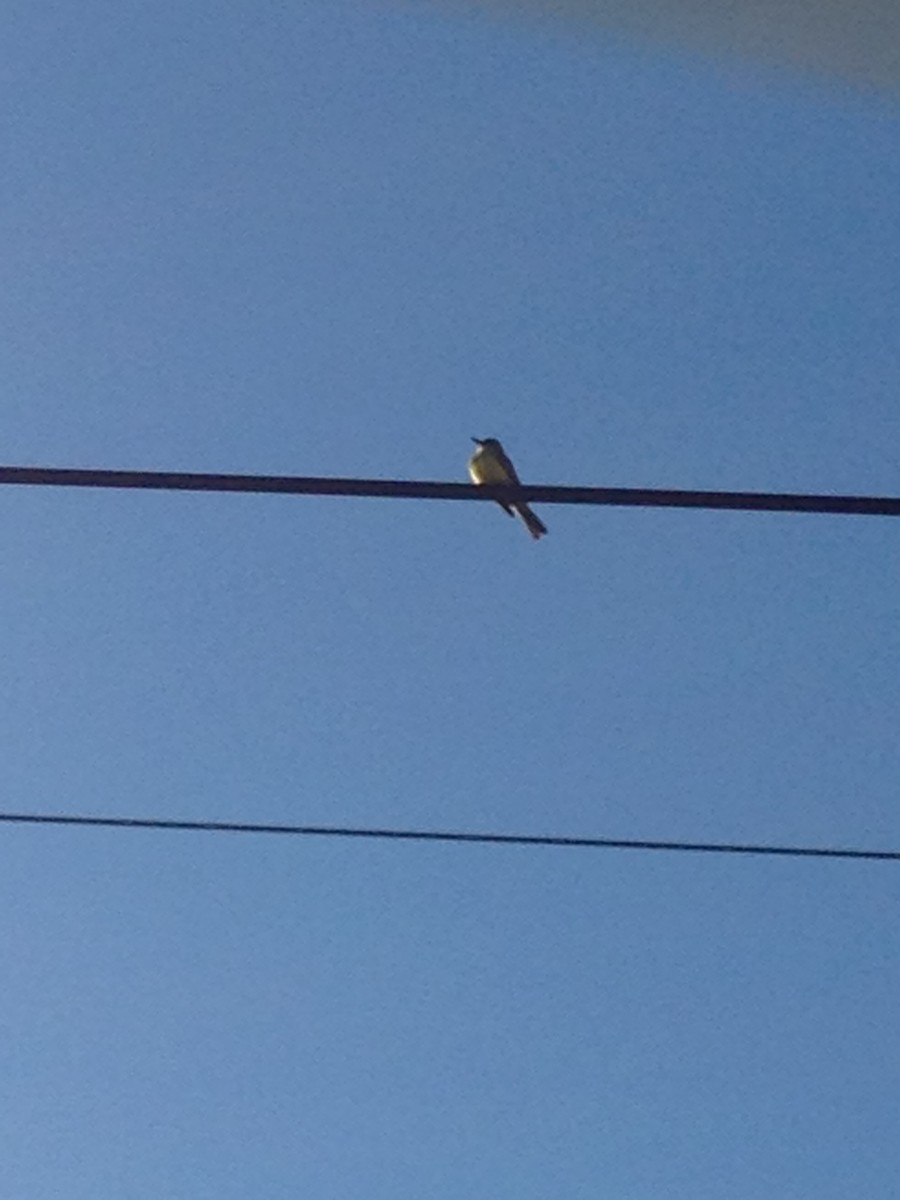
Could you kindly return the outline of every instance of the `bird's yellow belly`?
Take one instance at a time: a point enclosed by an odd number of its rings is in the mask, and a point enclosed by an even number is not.
[[[494,460],[480,456],[469,462],[469,474],[475,484],[503,484],[509,482],[509,477],[502,465]]]

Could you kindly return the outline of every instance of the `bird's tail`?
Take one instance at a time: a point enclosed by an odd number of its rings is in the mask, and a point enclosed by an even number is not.
[[[522,520],[532,537],[536,540],[548,533],[547,528],[526,503],[519,503],[514,506],[515,510]]]

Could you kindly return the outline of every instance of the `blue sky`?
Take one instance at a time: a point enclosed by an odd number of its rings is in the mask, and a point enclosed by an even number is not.
[[[510,23],[357,3],[34,3],[9,6],[0,50],[4,186],[0,210],[3,461],[10,464],[464,479],[471,435],[501,437],[530,482],[898,494],[898,110],[864,93]],[[2,1096],[0,1191],[16,1198],[463,1197],[887,1198],[896,1192],[900,877],[887,865],[6,827],[0,837]],[[892,520],[543,507],[550,535],[539,544],[487,504],[66,491],[0,491],[3,808],[17,810],[666,838],[899,847],[897,527]]]

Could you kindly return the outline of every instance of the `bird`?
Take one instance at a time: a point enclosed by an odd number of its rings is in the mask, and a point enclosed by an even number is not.
[[[514,466],[504,450],[500,441],[494,438],[473,438],[477,447],[469,461],[468,468],[471,479],[477,485],[497,485],[522,486]],[[525,501],[509,501],[498,499],[498,503],[511,516],[518,515],[535,541],[549,531]]]

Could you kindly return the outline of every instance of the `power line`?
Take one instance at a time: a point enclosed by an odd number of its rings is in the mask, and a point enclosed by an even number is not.
[[[635,850],[878,861],[900,861],[900,850],[883,850],[762,844],[671,841],[568,836],[421,830],[392,828],[273,824],[220,821],[30,813],[0,813],[0,823],[228,833],[408,841],[575,848]]]
[[[0,484],[13,485],[251,493],[454,500],[518,500],[555,504],[693,508],[753,511],[821,513],[827,514],[900,516],[900,497],[863,496],[559,486],[521,484],[520,489],[450,482],[159,472],[89,469],[0,466]]]

